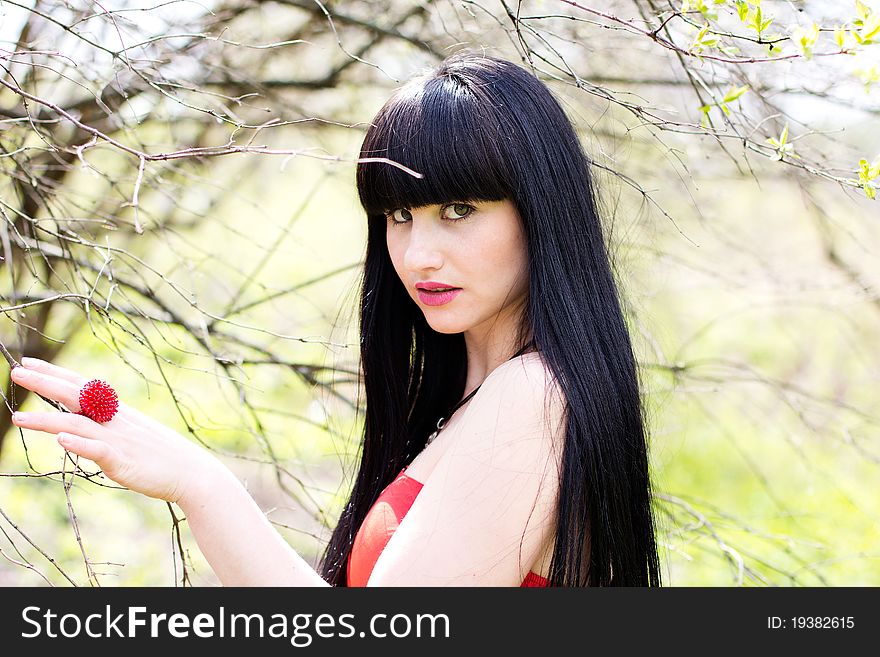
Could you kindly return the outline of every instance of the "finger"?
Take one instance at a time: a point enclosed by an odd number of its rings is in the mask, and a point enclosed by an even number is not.
[[[68,381],[80,387],[86,383],[88,379],[76,372],[46,361],[29,357],[23,357],[21,363],[26,369],[40,372],[49,375]]]
[[[61,379],[74,384],[77,390],[77,405],[79,391],[89,380],[76,372],[48,362],[43,360],[29,357],[22,357],[21,364],[29,371],[34,371]],[[129,408],[120,400],[118,415],[130,415]],[[79,412],[79,405],[74,412]]]
[[[78,399],[80,386],[57,377],[22,367],[14,367],[9,375],[16,384],[50,399],[60,402],[74,413],[81,410]]]
[[[106,443],[99,441],[93,440],[69,433],[63,432],[58,434],[57,439],[58,443],[68,451],[88,459],[98,464],[105,471],[105,464],[114,451],[112,447]]]
[[[12,415],[13,424],[23,428],[55,434],[62,432],[74,433],[87,438],[103,440],[109,436],[109,432],[100,424],[85,416],[73,413],[53,412],[17,412]]]

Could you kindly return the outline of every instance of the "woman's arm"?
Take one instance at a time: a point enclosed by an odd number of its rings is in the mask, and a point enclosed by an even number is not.
[[[188,525],[201,550],[224,586],[330,586],[327,582],[290,546],[272,525],[247,491],[231,471],[218,462],[219,467],[201,477],[177,503],[186,515]]]
[[[79,391],[87,379],[76,372],[36,359],[23,359],[22,365],[12,368],[11,377],[16,384],[62,404],[73,412],[46,412],[14,413],[12,422],[20,427],[58,435],[58,441],[66,450],[95,462],[110,479],[136,492],[179,505],[201,550],[224,585],[249,586],[330,586],[282,538],[231,471],[215,457],[171,429],[121,402],[117,413],[109,422],[99,423],[79,414]]]

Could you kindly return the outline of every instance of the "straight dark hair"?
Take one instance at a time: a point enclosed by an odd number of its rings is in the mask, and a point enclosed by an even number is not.
[[[657,586],[661,585],[645,427],[635,358],[613,277],[592,187],[589,161],[567,116],[548,88],[532,74],[511,62],[463,50],[399,89],[380,110],[365,137],[360,156],[389,158],[424,175],[421,179],[386,163],[362,162],[357,165],[357,189],[369,224],[360,306],[361,365],[366,403],[362,456],[351,494],[323,555],[320,573],[333,586],[347,586],[347,560],[357,531],[382,490],[424,447],[436,421],[463,397],[468,365],[463,334],[441,334],[432,329],[394,271],[386,243],[386,211],[455,202],[512,200],[523,221],[529,260],[529,292],[519,338],[530,335],[565,396],[566,424],[556,518],[556,534],[549,574],[550,586]]]

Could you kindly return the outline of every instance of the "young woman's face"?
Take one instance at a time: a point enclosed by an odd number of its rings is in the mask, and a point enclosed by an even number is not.
[[[526,246],[519,215],[511,200],[488,202],[456,203],[397,209],[387,215],[386,239],[390,257],[397,273],[409,294],[422,310],[429,325],[438,332],[449,334],[484,328],[489,331],[498,320],[517,321],[528,291],[528,270]],[[419,290],[417,284],[432,282],[460,289],[450,294],[435,294]]]

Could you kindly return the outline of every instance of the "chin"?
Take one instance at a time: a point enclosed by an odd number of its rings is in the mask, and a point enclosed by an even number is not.
[[[436,332],[438,333],[451,335],[452,334],[462,333],[463,332],[460,328],[456,327],[452,327],[448,328],[444,326],[435,326],[429,322],[429,326]]]
[[[465,329],[459,322],[431,320],[430,316],[427,313],[425,317],[429,326],[438,333],[445,334],[451,334],[462,333]]]

